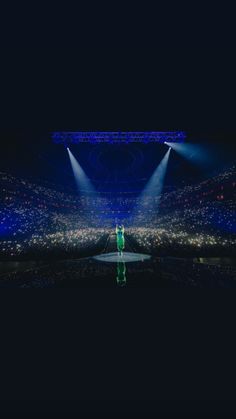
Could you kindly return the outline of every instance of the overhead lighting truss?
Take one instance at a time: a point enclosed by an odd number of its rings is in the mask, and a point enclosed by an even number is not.
[[[161,144],[166,142],[171,143],[171,142],[180,143],[184,142],[186,138],[186,134],[182,131],[166,132],[157,132],[153,131],[143,132],[111,132],[107,131],[105,132],[56,132],[52,133],[52,139],[55,144],[62,144],[66,146],[70,144],[87,143],[97,144],[98,143],[122,143],[126,144],[131,143],[161,143]]]

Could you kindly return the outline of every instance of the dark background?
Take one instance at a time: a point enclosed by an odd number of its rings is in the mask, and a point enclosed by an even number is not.
[[[16,292],[5,290],[1,296],[1,410],[3,415],[30,417],[90,416],[113,417],[137,416],[210,417],[233,415],[235,411],[235,294],[228,291],[213,293],[154,290],[150,291],[121,289],[100,291],[48,290]],[[22,140],[12,141],[10,133],[33,132],[43,133],[55,130],[185,130],[191,133],[211,134],[213,141],[220,141],[224,132],[224,146],[234,149],[235,127],[235,77],[233,12],[226,7],[175,6],[168,4],[165,10],[123,5],[101,7],[100,2],[96,7],[90,3],[87,10],[44,9],[25,10],[13,8],[2,15],[1,86],[1,142],[1,156],[10,151],[15,160]]]

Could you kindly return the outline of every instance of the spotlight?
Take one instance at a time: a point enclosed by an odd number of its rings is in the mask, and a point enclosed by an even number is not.
[[[68,152],[73,172],[77,186],[79,191],[88,194],[95,193],[95,190],[90,180],[82,168],[79,163],[71,152],[69,148],[67,147]]]
[[[189,160],[191,163],[203,168],[208,167],[211,161],[212,156],[210,154],[209,147],[208,149],[205,145],[204,148],[202,145],[194,143],[190,144],[191,143],[180,143],[182,144],[175,142],[166,142],[166,144],[176,152],[187,160]]]
[[[171,147],[169,147],[163,158],[155,170],[139,197],[137,206],[134,210],[134,216],[135,218],[140,211],[147,211],[147,204],[149,209],[155,209],[155,211],[158,211],[160,200],[164,185],[165,178],[167,170]],[[150,202],[150,198],[152,198],[151,200]]]

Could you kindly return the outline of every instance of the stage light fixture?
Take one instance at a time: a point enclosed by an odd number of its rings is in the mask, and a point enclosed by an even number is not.
[[[89,143],[93,144],[102,143],[107,143],[111,144],[120,143],[126,144],[133,143],[158,143],[162,144],[167,142],[174,142],[181,143],[185,142],[186,137],[186,133],[181,131],[161,132],[150,131],[144,132],[111,132],[107,131],[105,132],[56,132],[52,133],[52,138],[55,144],[68,144]]]

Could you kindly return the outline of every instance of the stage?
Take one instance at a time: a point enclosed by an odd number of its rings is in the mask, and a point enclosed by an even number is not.
[[[145,288],[215,288],[236,288],[236,268],[235,259],[228,259],[212,258],[199,261],[195,258],[180,258],[166,257],[160,258],[152,256],[129,252],[124,253],[123,258],[112,252],[86,258],[51,261],[37,261],[9,263],[7,269],[4,269],[4,263],[0,264],[0,288],[55,288],[112,288],[121,285],[130,288],[142,287]]]
[[[151,259],[151,256],[146,254],[135,253],[131,252],[123,252],[120,256],[118,252],[110,252],[112,253],[107,253],[99,255],[94,257],[94,259],[101,262],[116,263],[122,262],[126,263],[133,262],[138,262],[147,260]]]

